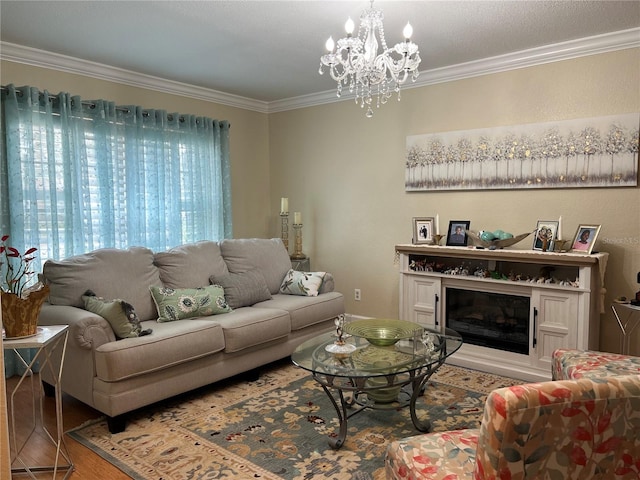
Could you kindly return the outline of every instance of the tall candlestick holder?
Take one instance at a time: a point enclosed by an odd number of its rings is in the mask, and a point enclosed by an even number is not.
[[[295,231],[295,237],[294,252],[290,258],[298,260],[306,259],[306,255],[302,251],[302,224],[298,224],[294,223],[293,227]]]
[[[433,237],[434,245],[439,245],[443,237],[444,239],[444,235],[438,234],[434,234]]]
[[[288,253],[289,247],[289,242],[288,235],[289,231],[288,224],[288,212],[282,212],[280,213],[281,221],[281,238]]]

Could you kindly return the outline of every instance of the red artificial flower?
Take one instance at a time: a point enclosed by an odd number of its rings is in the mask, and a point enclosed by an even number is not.
[[[32,255],[38,250],[34,246],[26,250],[22,255],[17,248],[6,245],[6,241],[9,239],[9,235],[3,235],[0,239],[0,255],[3,255],[4,259],[0,261],[3,277],[0,281],[0,288],[5,292],[14,294],[21,297],[26,286],[30,279],[34,275],[34,271],[30,267],[36,257]]]

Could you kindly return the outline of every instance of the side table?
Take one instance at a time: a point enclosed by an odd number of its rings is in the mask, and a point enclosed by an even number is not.
[[[311,258],[307,257],[303,259],[291,259],[292,266],[293,270],[304,272],[310,272],[311,270],[310,263],[310,259]]]
[[[640,306],[638,306],[626,303],[613,303],[611,307],[622,334],[621,339],[621,353],[628,356],[631,342],[631,335],[640,323]]]
[[[63,325],[37,327],[37,334],[29,337],[4,339],[3,346],[4,350],[14,350],[17,358],[24,365],[25,370],[10,395],[11,421],[10,438],[13,452],[12,465],[16,460],[23,466],[10,469],[14,473],[25,473],[34,479],[42,477],[35,477],[34,472],[52,472],[55,480],[58,470],[67,472],[62,480],[66,479],[73,472],[73,464],[63,436],[62,395],[60,384],[68,337],[68,325]],[[20,455],[36,427],[36,396],[39,392],[39,409],[41,426],[46,436],[55,448],[55,460],[53,466],[28,466],[22,459]],[[15,409],[16,394],[27,377],[30,377],[31,388],[33,396],[32,425],[30,432],[22,445],[17,445]],[[43,408],[43,399],[44,395],[42,383],[38,381],[38,390],[34,389],[33,380],[34,375],[33,368],[37,360],[41,360],[40,370],[47,368],[54,379],[56,422],[56,432],[53,436],[44,423]],[[36,353],[31,361],[27,362],[21,354],[20,349],[35,349]],[[60,354],[59,365],[54,365],[53,354],[57,350]],[[60,464],[61,455],[67,463]]]

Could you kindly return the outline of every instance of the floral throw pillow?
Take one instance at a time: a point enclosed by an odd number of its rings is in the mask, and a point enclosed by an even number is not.
[[[280,293],[284,294],[304,296],[317,296],[326,272],[301,272],[290,269],[285,276],[280,288]]]
[[[211,285],[206,287],[186,289],[175,289],[166,287],[150,286],[150,290],[158,312],[158,322],[168,322],[187,318],[213,315],[225,313],[232,311],[225,299],[223,287],[217,285]]]

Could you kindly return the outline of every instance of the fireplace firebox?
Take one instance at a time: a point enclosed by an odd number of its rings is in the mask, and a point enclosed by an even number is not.
[[[461,335],[465,343],[492,348],[515,353],[529,355],[530,317],[530,297],[504,293],[498,293],[447,287],[446,291],[445,316],[446,326],[455,330]]]

